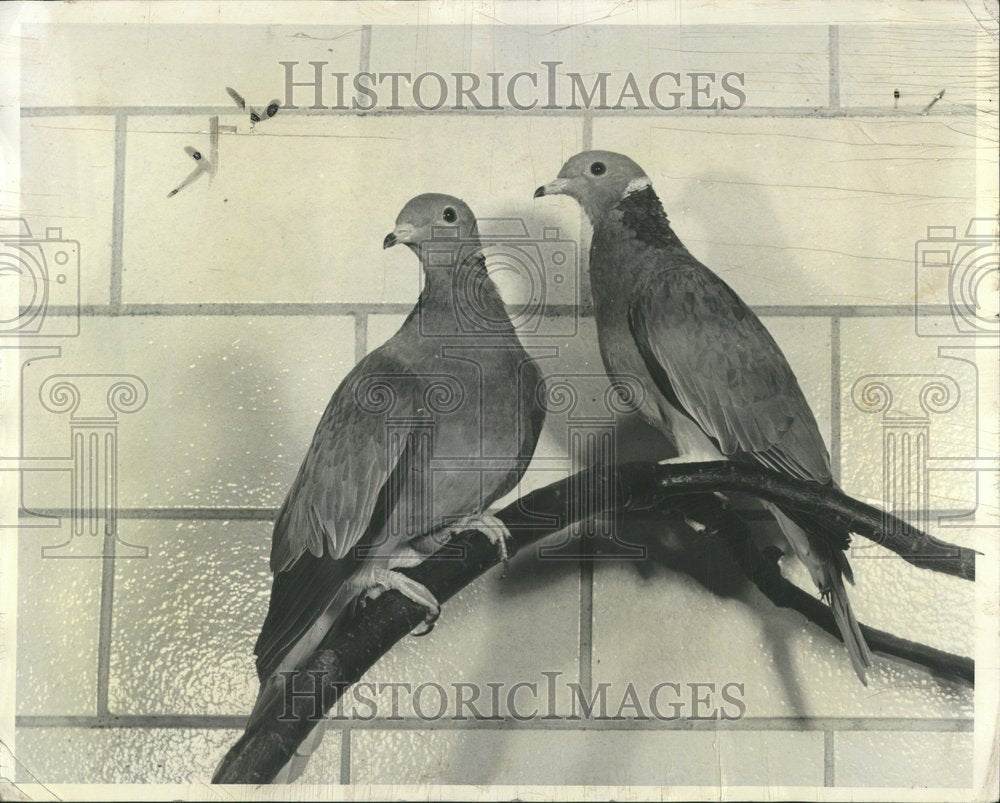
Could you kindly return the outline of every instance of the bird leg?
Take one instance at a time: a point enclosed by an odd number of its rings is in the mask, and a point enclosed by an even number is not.
[[[413,635],[425,635],[431,631],[440,615],[440,605],[435,597],[426,587],[404,574],[381,566],[372,566],[371,571],[371,582],[366,591],[368,598],[375,599],[387,590],[396,590],[412,601],[426,608],[428,612],[425,618],[426,629]]]
[[[491,513],[485,512],[463,518],[451,525],[447,529],[449,537],[456,535],[466,530],[476,530],[482,532],[497,548],[503,567],[503,576],[506,576],[509,557],[507,541],[512,538],[510,531],[501,519]]]
[[[444,547],[455,534],[450,527],[440,527],[430,532],[416,537],[405,544],[394,550],[389,559],[391,567],[412,567],[420,564],[427,558],[435,554]]]

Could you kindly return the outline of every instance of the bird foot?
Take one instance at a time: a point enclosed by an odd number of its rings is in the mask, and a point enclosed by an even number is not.
[[[505,577],[507,573],[509,554],[507,543],[512,537],[507,525],[493,514],[483,513],[464,518],[454,524],[449,530],[451,535],[455,535],[465,530],[474,529],[481,532],[497,547],[500,559],[503,565],[502,576]]]
[[[421,636],[430,633],[441,613],[440,605],[432,593],[423,585],[400,572],[382,567],[375,567],[373,573],[373,582],[366,592],[368,597],[374,599],[387,590],[396,590],[409,599],[422,606],[428,611],[424,621],[425,629],[419,632],[414,631],[412,635]]]

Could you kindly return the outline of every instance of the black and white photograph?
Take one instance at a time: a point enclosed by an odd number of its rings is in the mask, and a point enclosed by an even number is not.
[[[997,0],[757,0],[502,0],[307,2],[68,0],[0,5],[0,800],[753,800],[994,801],[1000,794],[1000,12]]]

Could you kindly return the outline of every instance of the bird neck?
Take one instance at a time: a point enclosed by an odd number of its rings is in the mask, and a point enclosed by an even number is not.
[[[660,200],[651,186],[647,185],[624,195],[611,210],[608,217],[618,222],[632,232],[637,239],[649,245],[664,247],[685,248],[673,230]]]
[[[435,329],[449,332],[476,333],[512,333],[513,328],[498,289],[488,274],[485,259],[478,243],[467,243],[451,252],[436,252],[432,258],[421,258],[425,281],[415,312],[420,315],[424,330]]]

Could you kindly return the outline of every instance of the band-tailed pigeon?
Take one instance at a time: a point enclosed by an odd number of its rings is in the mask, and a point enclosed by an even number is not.
[[[474,214],[462,200],[445,195],[424,193],[405,204],[383,246],[405,244],[420,257],[425,282],[417,304],[395,335],[360,361],[334,392],[274,525],[270,564],[274,577],[268,613],[255,647],[261,690],[247,729],[253,728],[266,705],[282,692],[283,672],[294,671],[359,595],[395,589],[426,607],[432,624],[439,604],[427,589],[395,569],[416,565],[440,548],[454,532],[473,526],[492,536],[505,556],[506,527],[486,511],[493,502],[516,487],[533,453],[544,420],[540,371],[520,343],[495,283],[488,277]]]
[[[756,315],[728,285],[692,255],[675,234],[647,175],[631,158],[613,152],[591,151],[577,154],[567,161],[555,180],[537,189],[534,196],[565,194],[580,202],[593,226],[589,268],[600,351],[608,374],[637,378],[644,391],[641,413],[654,425],[672,432],[679,451],[685,459],[755,461],[773,470],[823,484],[832,484],[829,456],[811,410],[782,351]],[[849,603],[843,579],[854,580],[845,553],[851,533],[821,518],[789,512],[768,504],[792,548],[831,607],[854,668],[863,683],[872,658]]]

